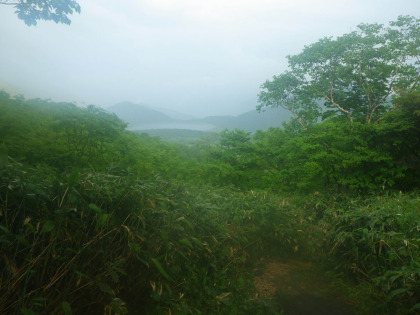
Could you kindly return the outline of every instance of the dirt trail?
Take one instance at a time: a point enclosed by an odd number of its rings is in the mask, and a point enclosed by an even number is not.
[[[285,262],[269,261],[265,266],[261,275],[255,278],[254,283],[261,298],[273,300],[277,305],[279,312],[284,311],[283,314],[298,315],[334,315],[350,315],[354,313],[349,305],[345,302],[344,298],[328,279],[328,278],[310,263],[298,261],[289,261]]]

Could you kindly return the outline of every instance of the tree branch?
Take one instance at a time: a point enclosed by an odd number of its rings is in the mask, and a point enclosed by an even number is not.
[[[408,90],[410,91],[410,92],[414,90],[414,89],[417,85],[419,83],[420,75],[416,78],[416,80]]]
[[[322,94],[324,98],[330,102],[330,103],[341,111],[349,116],[351,123],[353,123],[353,119],[352,115],[350,111],[346,110],[339,105],[334,101],[333,94],[333,86],[331,83],[330,88],[330,97],[327,97],[329,96],[323,93],[324,94]]]
[[[293,115],[297,118],[298,123],[301,125],[304,130],[307,130],[307,127],[306,127],[304,122],[290,106],[280,105],[282,107],[290,111],[292,114]]]
[[[363,89],[364,90],[368,100],[368,110],[366,113],[366,121],[368,121],[369,114],[371,110],[372,106],[372,103],[370,98],[370,94],[365,86],[365,85],[362,74],[361,56],[360,54],[359,59],[359,79]]]
[[[369,118],[367,121],[367,123],[371,123],[374,113],[378,107],[382,104],[387,97],[392,93],[393,89],[392,90],[393,85],[396,80],[397,76],[398,76],[399,62],[396,64],[395,73],[395,74],[390,83],[388,92],[385,94],[373,108],[370,113]]]
[[[396,106],[389,111],[390,112],[392,112],[399,109],[401,106]],[[382,117],[381,117],[374,122],[375,124],[379,122],[385,118],[383,115]]]

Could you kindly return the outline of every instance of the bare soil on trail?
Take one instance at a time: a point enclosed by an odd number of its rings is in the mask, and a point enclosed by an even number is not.
[[[265,264],[260,275],[255,277],[254,281],[259,297],[265,299],[274,301],[280,314],[297,315],[350,315],[355,313],[351,307],[337,287],[334,286],[327,276],[309,262],[295,261],[280,262],[278,261],[268,261]]]

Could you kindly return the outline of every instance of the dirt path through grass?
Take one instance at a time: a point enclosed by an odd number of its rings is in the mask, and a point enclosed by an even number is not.
[[[284,310],[283,314],[298,315],[309,315],[307,314],[320,315],[349,315],[354,313],[350,305],[346,302],[344,297],[337,287],[333,285],[327,276],[309,262],[295,261],[279,262],[281,261],[267,261],[262,268],[262,273],[258,276],[254,280],[258,293],[261,298],[273,300],[276,304],[280,314]]]

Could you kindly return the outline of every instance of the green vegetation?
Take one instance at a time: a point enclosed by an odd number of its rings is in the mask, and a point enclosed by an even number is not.
[[[151,129],[149,130],[137,130],[134,132],[141,134],[147,134],[152,137],[158,137],[164,141],[182,143],[187,144],[191,144],[200,141],[204,138],[213,138],[216,136],[214,132],[209,132],[196,130],[182,129]]]
[[[8,5],[13,6],[19,19],[23,20],[27,26],[36,26],[39,20],[53,21],[56,23],[60,23],[70,25],[71,21],[68,16],[75,12],[80,13],[81,11],[80,5],[74,0],[33,0],[29,1],[25,0],[0,0],[0,5]]]
[[[26,167],[12,160],[2,172],[1,193],[2,199],[2,268],[1,313],[28,312],[59,313],[65,303],[76,313],[125,313],[126,308],[147,313],[163,313],[170,309],[175,313],[227,313],[263,309],[258,303],[249,298],[250,274],[242,271],[253,253],[264,251],[264,240],[270,238],[279,222],[290,222],[282,236],[272,240],[283,246],[293,235],[293,212],[285,211],[275,214],[279,201],[260,194],[245,194],[239,191],[190,186],[161,179],[142,180],[128,171],[118,171],[119,176],[112,173],[97,173],[90,170],[67,173],[61,176],[47,168]]]
[[[316,122],[321,115],[324,119],[338,113],[347,117],[352,122],[372,123],[378,120],[393,107],[390,101],[390,97],[398,95],[403,91],[410,92],[417,86],[419,79],[419,59],[420,52],[419,39],[420,20],[409,16],[400,16],[397,21],[391,22],[389,27],[377,24],[360,24],[357,31],[335,38],[324,38],[313,44],[305,47],[302,53],[294,56],[288,56],[289,70],[262,85],[263,91],[259,94],[260,109],[266,107],[282,107],[292,112],[296,120],[303,128],[307,128]]]
[[[363,120],[370,105],[366,103],[356,112],[357,104],[366,98],[360,93],[343,99],[347,110],[354,109],[351,116],[338,109],[334,115],[324,115],[324,121],[312,113],[302,126],[302,115],[283,126],[252,134],[239,129],[222,131],[217,138],[203,139],[193,144],[170,143],[147,135],[128,132],[124,122],[95,106],[81,108],[69,103],[56,103],[46,100],[26,100],[21,96],[12,98],[4,91],[0,95],[0,314],[139,314],[274,314],[282,312],[274,303],[257,297],[253,281],[253,271],[262,257],[309,260],[321,265],[343,289],[356,312],[363,314],[413,314],[420,309],[420,180],[420,90],[414,82],[418,76],[418,62],[407,66],[392,99],[387,99],[374,114],[376,122]],[[412,18],[400,18],[398,27],[405,27],[408,35],[419,27]],[[382,36],[383,28],[365,25],[361,29]],[[412,47],[414,43],[386,29],[387,34]],[[372,96],[379,87],[375,85],[368,94]],[[356,33],[347,39],[360,39]],[[379,43],[370,47],[376,51]],[[296,104],[305,105],[302,98]],[[327,46],[336,42],[328,40]]]

